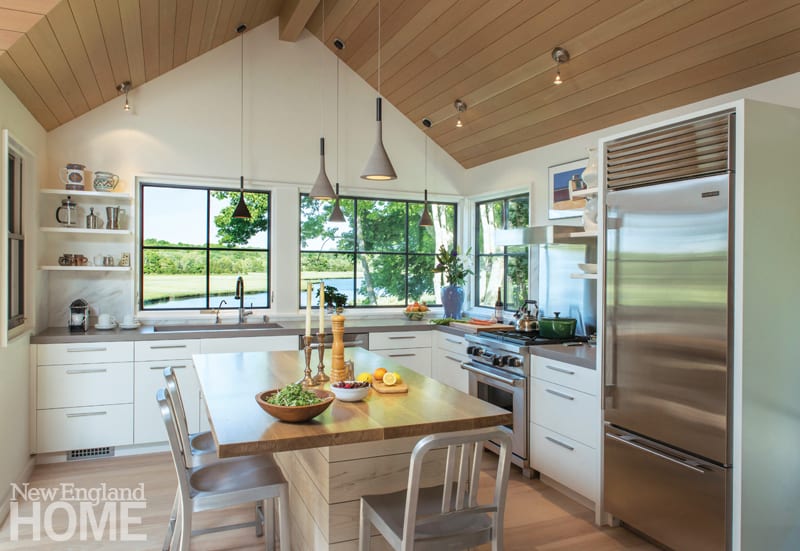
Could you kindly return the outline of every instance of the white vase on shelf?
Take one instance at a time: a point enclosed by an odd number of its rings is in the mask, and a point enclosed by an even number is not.
[[[587,188],[591,188],[597,186],[598,176],[598,164],[597,151],[593,148],[588,148],[588,161],[587,166],[582,173],[581,177]]]

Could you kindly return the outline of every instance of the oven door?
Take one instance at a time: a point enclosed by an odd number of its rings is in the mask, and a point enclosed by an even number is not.
[[[497,406],[512,413],[512,424],[503,427],[512,435],[512,453],[527,463],[528,455],[527,422],[527,382],[525,377],[506,372],[470,362],[463,362],[460,367],[469,372],[469,394],[482,400]]]

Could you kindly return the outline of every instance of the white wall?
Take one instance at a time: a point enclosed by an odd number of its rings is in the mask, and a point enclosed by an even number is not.
[[[0,403],[2,407],[0,418],[0,440],[3,444],[3,451],[0,455],[0,510],[2,512],[10,482],[19,480],[27,467],[30,456],[29,433],[29,332],[10,340],[8,348],[0,348]],[[0,128],[8,129],[11,135],[35,155],[36,166],[28,167],[32,177],[43,172],[46,155],[46,132],[0,79]],[[35,266],[37,211],[38,190],[35,185],[24,188],[23,207],[27,217],[25,221],[26,257],[27,291],[26,314],[33,318],[34,323],[46,321],[46,316],[40,315],[46,305],[37,303],[36,298],[42,294],[37,292],[43,285]],[[6,212],[1,212],[0,223],[6,224]]]
[[[133,189],[136,177],[148,174],[212,178],[238,185],[240,167],[240,42],[236,39],[140,87],[129,94],[134,113],[123,112],[123,98],[109,102],[48,133],[49,162],[44,187],[60,187],[56,172],[69,161],[86,164],[88,170],[112,171],[121,177],[121,188]],[[282,204],[273,203],[273,266],[296,266],[296,252],[277,248],[297,241],[297,225],[277,225],[277,217],[293,219],[288,211],[297,210],[297,189],[307,191],[317,175],[323,95],[328,176],[336,182],[337,168],[336,109],[336,57],[306,31],[296,44],[278,41],[276,19],[245,34],[245,102],[244,173],[248,187],[271,187],[275,183],[289,184],[295,193],[281,192]],[[358,178],[375,140],[375,91],[342,62],[340,69],[341,192],[412,192],[417,199],[424,189],[424,134],[386,101],[383,112],[384,141],[399,178],[384,184]],[[78,295],[91,303],[122,316],[134,303],[132,292],[134,278],[108,274],[88,278],[59,273],[51,279],[50,325],[63,325],[66,306]],[[433,196],[460,196],[464,169],[432,142],[429,147],[428,186]],[[280,291],[280,281],[297,280],[295,268],[280,275],[276,292],[276,307],[288,313],[295,304],[293,286]],[[43,251],[52,263],[61,251]],[[292,295],[292,300],[277,304],[285,294]]]
[[[467,170],[466,179],[462,188],[467,196],[480,196],[488,191],[529,189],[532,195],[532,225],[545,225],[553,223],[548,218],[548,167],[586,157],[588,147],[595,147],[600,138],[654,123],[741,98],[752,99],[800,108],[800,72],[791,75],[727,94],[618,125],[502,159]],[[567,223],[577,223],[579,219],[572,219]]]

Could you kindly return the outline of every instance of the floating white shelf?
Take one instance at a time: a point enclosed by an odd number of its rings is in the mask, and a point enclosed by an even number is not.
[[[574,273],[569,275],[573,279],[581,279],[594,280],[598,279],[598,274],[580,273]]]
[[[586,197],[592,195],[597,195],[599,188],[597,187],[591,187],[581,190],[577,190],[572,192],[572,197]]]
[[[51,195],[83,197],[93,197],[117,200],[122,200],[130,202],[133,198],[131,194],[123,192],[109,192],[87,191],[60,189],[41,189],[40,192],[46,195]]]
[[[595,230],[596,231],[588,231],[574,232],[570,233],[570,237],[572,238],[576,238],[597,237],[599,233]]]
[[[60,233],[83,234],[110,235],[127,236],[131,235],[131,230],[123,230],[95,229],[82,228],[60,227],[41,227],[40,230],[44,232]]]
[[[131,267],[109,266],[72,266],[50,265],[40,266],[40,270],[55,271],[114,271],[121,272],[130,271]]]

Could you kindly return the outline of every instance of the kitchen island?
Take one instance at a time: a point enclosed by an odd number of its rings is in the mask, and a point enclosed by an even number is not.
[[[222,354],[197,354],[193,358],[220,457],[274,452],[290,484],[290,504],[293,547],[297,549],[357,549],[359,499],[362,494],[397,491],[406,487],[410,452],[419,438],[431,433],[473,429],[511,423],[510,413],[400,366],[381,356],[359,348],[345,350],[345,357],[354,361],[356,373],[371,372],[379,366],[398,372],[410,388],[407,394],[379,394],[373,389],[364,401],[352,403],[336,401],[324,412],[310,422],[298,424],[282,423],[262,410],[254,400],[257,392],[281,387],[302,377],[304,358],[302,351],[257,352]],[[430,470],[422,485],[435,483],[444,469],[444,453],[433,453],[429,455]],[[325,364],[330,372],[330,351],[326,351]],[[381,542],[373,541],[373,549],[382,549]],[[373,540],[383,539],[373,534]]]

